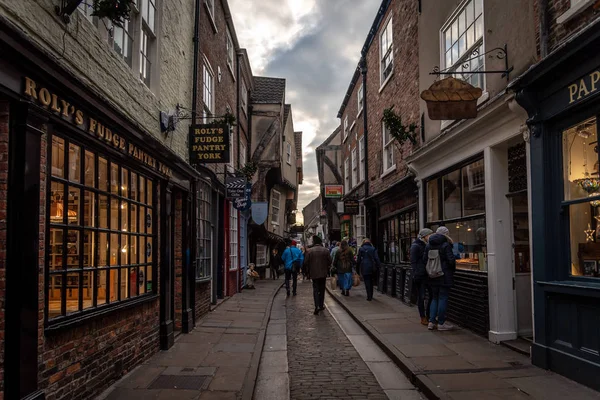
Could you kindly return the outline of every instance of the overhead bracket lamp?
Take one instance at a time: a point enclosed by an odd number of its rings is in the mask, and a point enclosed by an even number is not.
[[[171,132],[175,131],[180,120],[184,120],[191,119],[191,117],[188,113],[188,109],[182,106],[178,103],[175,107],[175,109],[167,112],[161,111],[159,118],[162,132],[168,135]]]

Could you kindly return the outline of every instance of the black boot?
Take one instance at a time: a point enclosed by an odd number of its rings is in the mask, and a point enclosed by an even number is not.
[[[313,314],[316,315],[320,314],[319,313],[319,309],[317,308],[315,309]]]

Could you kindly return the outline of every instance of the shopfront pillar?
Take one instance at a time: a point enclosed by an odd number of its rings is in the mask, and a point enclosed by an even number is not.
[[[516,328],[512,253],[511,226],[512,220],[511,215],[510,202],[506,195],[509,191],[508,178],[508,158],[507,149],[502,147],[484,148],[485,176],[486,186],[485,190],[486,208],[487,257],[490,321],[489,340],[496,343],[517,338]]]

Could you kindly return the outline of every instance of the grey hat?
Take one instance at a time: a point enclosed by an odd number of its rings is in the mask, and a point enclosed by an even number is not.
[[[433,232],[432,230],[428,228],[423,228],[425,229],[420,230],[418,236],[418,238],[424,238],[429,235],[433,234]]]
[[[448,228],[444,226],[440,226],[436,231],[436,233],[441,234],[445,236],[449,236],[449,232]]]

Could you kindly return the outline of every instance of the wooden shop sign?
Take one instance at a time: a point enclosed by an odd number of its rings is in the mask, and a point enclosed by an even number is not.
[[[138,147],[100,121],[87,115],[79,108],[77,104],[72,104],[49,89],[45,87],[38,87],[37,83],[29,77],[25,77],[23,94],[44,108],[59,116],[63,119],[70,122],[85,132],[86,132],[101,142],[133,158],[155,170],[161,174],[169,177],[173,177],[172,170]]]
[[[345,200],[344,201],[344,214],[353,215],[358,215],[359,213],[359,201],[357,200],[351,199],[347,199]]]
[[[190,136],[190,163],[193,165],[208,163],[226,163],[230,162],[229,126],[226,124],[197,124],[190,127],[191,131]]]
[[[427,104],[429,118],[432,120],[450,120],[471,119],[477,117],[477,101],[482,95],[482,90],[473,86],[466,82],[452,77],[434,82],[429,89],[422,92],[421,97]]]

